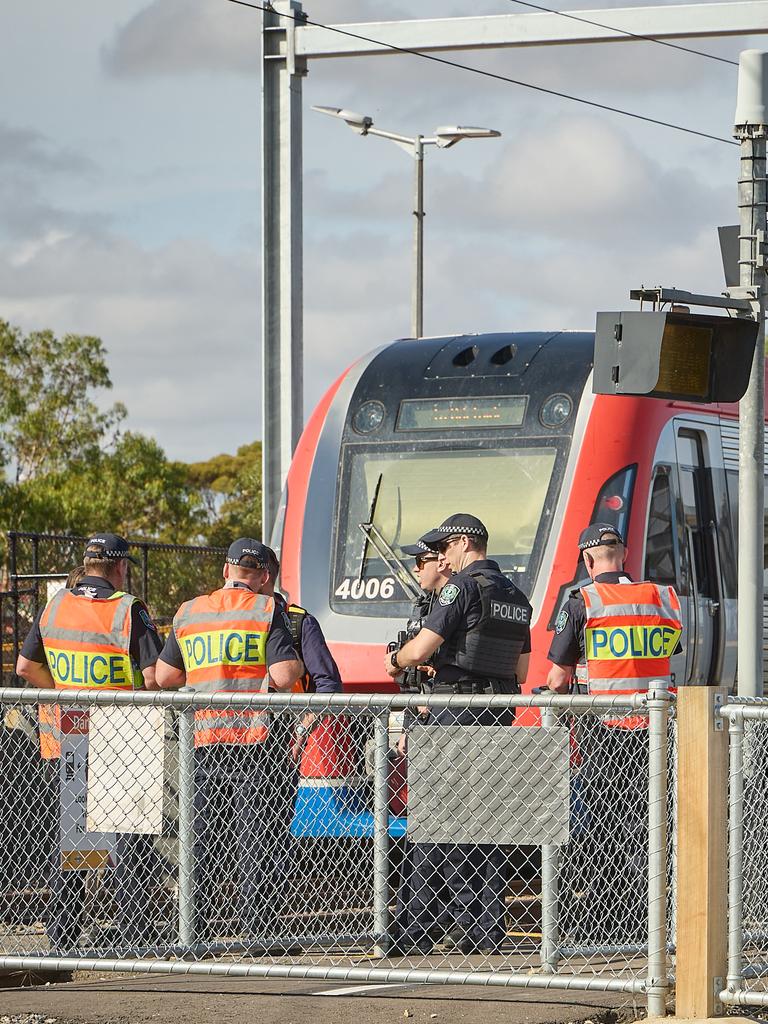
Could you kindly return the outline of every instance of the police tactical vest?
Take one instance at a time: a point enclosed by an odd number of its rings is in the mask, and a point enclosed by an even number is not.
[[[57,689],[108,689],[129,690],[141,688],[144,683],[143,676],[130,657],[132,607],[137,598],[119,591],[105,598],[92,598],[63,589],[58,591],[47,605],[40,619],[40,632],[48,666]],[[41,756],[47,759],[59,758],[61,749],[61,708],[57,705],[39,705],[39,723]]]
[[[448,642],[446,653],[454,664],[474,676],[511,681],[515,680],[518,660],[529,633],[532,609],[524,594],[499,571],[487,568],[466,571],[478,584],[482,605],[482,612],[480,622],[470,630],[465,624]]]
[[[266,644],[274,612],[274,599],[242,588],[223,588],[183,604],[174,617],[173,626],[185,667],[186,684],[203,693],[248,693],[265,691],[267,677]],[[195,711],[195,745],[250,745],[264,742],[268,733],[268,714],[266,710],[204,709]]]
[[[293,641],[299,657],[303,661],[301,637],[302,630],[307,611],[300,606],[290,605],[286,608]],[[304,693],[315,692],[315,686],[309,672],[305,670],[304,675],[292,686],[292,692]]]
[[[629,694],[646,692],[653,683],[661,683],[669,689],[671,682],[670,658],[680,639],[682,627],[679,599],[673,588],[645,582],[614,584],[594,582],[580,589],[586,605],[585,652],[589,695],[608,694]],[[633,715],[611,720],[605,723],[622,728],[643,728],[647,726],[647,716]]]

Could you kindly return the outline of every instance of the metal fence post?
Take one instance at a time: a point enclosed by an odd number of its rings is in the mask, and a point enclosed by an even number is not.
[[[178,726],[178,930],[178,942],[183,947],[191,947],[195,940],[194,845],[194,709],[190,707],[180,711]]]
[[[667,792],[668,694],[665,690],[651,690],[648,701],[649,724],[648,733],[648,925],[647,1004],[648,1017],[663,1017],[666,1013],[666,1000],[668,985],[666,912],[667,890]]]
[[[373,847],[373,929],[375,937],[375,956],[385,957],[389,943],[389,811],[389,767],[388,708],[377,710],[374,717],[374,824]]]
[[[551,844],[543,844],[541,852],[541,935],[540,960],[543,973],[556,973],[559,960],[559,893],[558,889],[559,847]],[[557,714],[553,708],[543,708],[541,712],[541,723],[543,727],[553,727],[557,725]]]
[[[729,840],[728,863],[728,941],[727,960],[728,964],[727,989],[730,994],[736,994],[742,986],[743,904],[744,825],[743,819],[744,803],[744,720],[738,709],[734,708],[729,716]]]

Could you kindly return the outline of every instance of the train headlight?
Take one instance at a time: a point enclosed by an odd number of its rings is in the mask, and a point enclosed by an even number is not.
[[[352,426],[355,431],[361,434],[368,434],[378,429],[381,425],[384,419],[385,413],[385,407],[381,402],[374,400],[370,400],[363,403],[355,413],[352,419]]]
[[[539,417],[540,421],[545,427],[552,428],[560,427],[567,421],[571,414],[573,406],[571,398],[565,394],[553,394],[546,399],[542,405],[539,412]]]

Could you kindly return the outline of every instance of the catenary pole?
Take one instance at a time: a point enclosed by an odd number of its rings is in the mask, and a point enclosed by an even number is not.
[[[413,152],[415,167],[414,200],[414,263],[412,289],[412,318],[411,331],[414,338],[423,337],[424,250],[424,148],[422,135],[415,138]]]
[[[747,390],[740,403],[738,601],[738,694],[750,697],[763,696],[764,509],[765,311],[766,152],[766,128],[768,120],[768,53],[748,49],[740,55],[737,105],[734,133],[740,144],[740,165],[738,189],[740,293],[752,302],[753,313],[760,326]]]
[[[302,80],[307,64],[295,54],[296,20],[301,18],[302,6],[299,0],[279,0],[263,15],[262,50],[262,514],[263,518],[262,535],[269,542],[292,455],[301,433],[303,414],[303,326],[302,131]]]

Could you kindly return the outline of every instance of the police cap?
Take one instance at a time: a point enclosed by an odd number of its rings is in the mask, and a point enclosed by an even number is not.
[[[488,539],[488,532],[484,524],[476,517],[470,514],[458,513],[449,517],[438,527],[422,536],[421,541],[430,546],[435,546],[452,536],[465,535],[484,541]]]
[[[579,537],[578,546],[580,551],[599,546],[613,546],[624,545],[624,540],[620,531],[616,526],[606,523],[594,523],[582,531]]]
[[[265,545],[253,538],[239,538],[230,545],[226,557],[226,562],[232,565],[250,569],[268,569],[270,564],[269,551]]]
[[[400,547],[404,554],[415,557],[418,557],[425,554],[438,554],[436,546],[427,544],[424,538],[429,535],[424,535],[411,545],[404,545]]]
[[[92,535],[87,542],[83,556],[84,560],[89,559],[112,560],[117,561],[123,559],[127,559],[135,564],[139,564],[138,560],[129,555],[129,546],[125,539],[114,533],[103,532]]]

